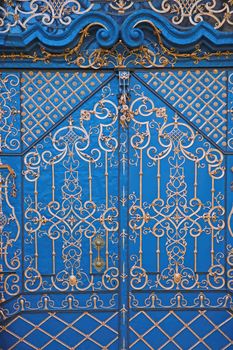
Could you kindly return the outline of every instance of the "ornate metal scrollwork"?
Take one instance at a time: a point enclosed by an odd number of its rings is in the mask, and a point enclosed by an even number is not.
[[[225,226],[223,218],[225,210],[221,202],[224,196],[216,191],[215,186],[224,176],[223,154],[209,145],[194,145],[202,142],[202,137],[193,131],[192,127],[181,121],[175,114],[173,122],[168,120],[166,110],[156,108],[153,101],[137,88],[133,91],[135,97],[130,106],[130,110],[133,116],[131,124],[132,133],[130,142],[135,160],[131,156],[131,165],[139,168],[139,194],[131,193],[130,198],[132,204],[129,211],[130,215],[129,225],[131,229],[130,240],[140,246],[137,254],[131,256],[132,263],[131,278],[132,289],[154,288],[171,289],[175,288],[180,289],[206,288],[221,289],[225,284],[224,274],[226,270],[221,262],[223,255],[215,252],[215,247],[221,239],[221,232]],[[143,238],[145,234],[156,238],[156,247],[157,270],[155,278],[150,277],[143,266]],[[210,265],[205,277],[198,274],[198,242],[203,235],[209,235],[211,240]],[[157,189],[156,196],[152,198],[150,202],[143,202],[143,175],[145,166],[158,169],[154,185]],[[199,173],[203,168],[207,168],[209,178],[212,185],[211,194],[211,200],[204,203],[198,191],[198,185]],[[194,180],[193,189],[186,183],[187,162],[194,167]],[[187,237],[190,244],[193,244],[193,267],[185,265],[187,250]],[[161,167],[167,164],[169,175],[163,185],[167,189],[162,191],[161,186]],[[161,262],[161,249],[166,250],[167,258],[167,267]],[[155,137],[159,138],[157,144],[153,145]],[[155,118],[152,119],[155,112]]]
[[[168,15],[172,23],[175,25],[195,26],[204,21],[209,22],[217,29],[223,28],[229,26],[230,28],[233,24],[233,16],[232,1],[221,1],[213,0],[209,1],[205,0],[185,0],[187,1],[179,0],[172,1],[170,0],[162,0],[158,5],[158,1],[153,1],[149,1],[149,5],[152,10],[162,15]]]
[[[15,151],[19,150],[20,146],[20,142],[19,137],[20,137],[18,109],[17,97],[19,96],[19,78],[18,74],[7,74],[1,73],[0,78],[0,127],[1,131],[0,140],[0,152],[5,151]]]
[[[174,1],[168,0],[155,1],[141,0],[92,0],[88,1],[72,0],[35,0],[31,1],[19,0],[14,1],[8,0],[4,0],[0,7],[1,19],[1,32],[5,33],[9,32],[18,26],[21,30],[26,29],[31,25],[38,23],[45,27],[53,26],[65,28],[72,24],[76,17],[80,17],[85,14],[91,11],[102,11],[113,15],[117,14],[123,16],[133,11],[137,11],[141,9],[150,10],[158,14],[177,26],[185,26],[190,27],[195,26],[204,21],[208,22],[213,25],[216,29],[220,29],[224,30],[229,28],[233,25],[232,14],[232,3],[229,1],[220,2],[216,0],[209,1],[205,0],[178,0]]]
[[[115,264],[116,255],[108,251],[111,237],[118,229],[118,211],[114,200],[109,194],[109,179],[108,171],[114,164],[115,152],[117,148],[118,142],[115,136],[115,127],[118,112],[117,107],[111,99],[111,88],[106,86],[103,90],[103,98],[95,105],[93,110],[81,110],[78,125],[71,116],[68,126],[61,126],[54,134],[47,137],[44,144],[39,144],[35,150],[27,153],[24,159],[26,169],[24,173],[26,181],[34,187],[34,199],[30,194],[26,201],[27,208],[25,214],[26,220],[25,229],[28,234],[27,242],[29,246],[34,245],[34,253],[26,257],[28,267],[25,272],[26,281],[25,286],[28,291],[36,291],[40,289],[64,291],[70,288],[84,291],[92,288],[99,289],[106,288],[113,291],[118,285],[118,270]],[[39,268],[40,260],[38,244],[43,237],[50,243],[52,251],[52,268],[51,279],[44,279]],[[97,203],[94,198],[95,190],[93,183],[94,168],[105,168],[105,203]],[[38,190],[45,169],[51,172],[50,200],[46,203],[40,202]],[[87,255],[83,256],[83,247],[87,245],[89,249],[89,274],[83,263],[83,258],[87,259]],[[84,190],[80,177],[82,171],[87,172],[87,184]],[[102,280],[95,281],[94,270],[103,274]],[[60,172],[61,180],[57,181],[56,174]],[[59,256],[61,256],[63,263],[61,266]],[[45,144],[49,144],[51,148],[47,149]],[[89,122],[94,118],[94,124]],[[97,255],[95,259],[93,257],[97,251]]]
[[[12,205],[10,197],[16,197],[16,190],[15,179],[16,175],[15,172],[10,165],[4,164],[0,162],[0,288],[1,302],[3,302],[7,296],[13,296],[19,293],[20,289],[19,285],[20,285],[19,269],[21,265],[20,254],[21,256],[21,250],[15,247],[19,238],[20,232],[20,225],[14,205]]]
[[[20,0],[12,1],[4,0],[4,3],[0,7],[1,18],[0,25],[1,28],[0,33],[6,33],[12,30],[15,26],[19,26],[21,30],[25,30],[29,26],[38,22],[42,25],[46,27],[56,25],[58,26],[59,24],[65,27],[69,26],[72,21],[72,17],[81,15],[91,10],[93,6],[88,0],[84,6],[82,1],[76,0],[42,0],[34,0],[30,1]]]

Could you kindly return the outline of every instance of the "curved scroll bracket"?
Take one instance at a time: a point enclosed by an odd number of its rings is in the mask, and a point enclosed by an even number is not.
[[[233,37],[231,32],[222,32],[217,30],[208,23],[204,22],[201,22],[193,28],[181,31],[174,26],[160,15],[148,10],[142,10],[136,12],[128,17],[124,22],[121,28],[121,36],[126,45],[131,48],[135,48],[145,44],[144,40],[145,36],[143,29],[138,27],[144,25],[146,27],[156,29],[163,37],[163,41],[176,46],[182,47],[187,49],[187,46],[193,47],[197,44],[205,40],[213,49],[220,48],[230,48],[233,43]]]
[[[233,215],[233,204],[232,207],[228,217],[228,221],[227,222],[229,231],[232,237],[233,237],[233,234],[231,222]]]
[[[13,47],[17,49],[24,48],[28,46],[34,42],[38,42],[43,45],[54,49],[57,48],[57,49],[71,45],[78,40],[78,36],[81,34],[84,29],[91,25],[92,27],[96,26],[98,28],[96,32],[96,41],[99,46],[104,48],[108,48],[114,45],[117,41],[119,37],[119,29],[117,24],[110,16],[96,12],[92,11],[83,15],[77,19],[68,27],[66,32],[56,35],[53,32],[49,33],[44,31],[42,27],[38,24],[31,27],[30,30],[27,30],[18,34],[14,33],[5,35],[4,34],[0,35],[0,46],[4,46],[4,48]]]

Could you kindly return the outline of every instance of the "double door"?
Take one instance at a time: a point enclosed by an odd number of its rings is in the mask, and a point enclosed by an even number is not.
[[[222,70],[186,70],[97,72],[57,71],[50,70],[4,73],[2,77],[5,81],[5,111],[13,98],[15,104],[14,123],[15,132],[7,132],[1,163],[1,215],[3,288],[2,295],[5,325],[1,333],[2,349],[134,349],[231,349],[233,319],[229,310],[232,300],[229,291],[232,287],[232,246],[230,186],[232,159],[228,150],[228,73]]]

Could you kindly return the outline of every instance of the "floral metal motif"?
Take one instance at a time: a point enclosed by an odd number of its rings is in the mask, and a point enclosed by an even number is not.
[[[0,329],[0,335],[6,348],[61,348],[131,349],[183,347],[180,343],[181,333],[190,332],[194,338],[190,346],[211,348],[209,337],[217,335],[223,349],[233,345],[231,330],[233,302],[230,293],[233,289],[233,208],[228,190],[233,139],[231,69],[206,69],[206,61],[218,67],[222,57],[225,65],[230,65],[233,57],[230,33],[233,23],[233,2],[229,0],[141,0],[5,0],[0,3],[0,38],[2,50],[0,57],[7,71],[0,75],[0,149],[2,156],[0,164],[0,319],[4,322]],[[200,69],[186,68],[199,64]],[[7,69],[17,66],[16,72]],[[129,73],[140,68],[137,73]]]
[[[138,168],[139,190],[130,194],[131,206],[129,210],[130,216],[129,226],[131,230],[130,239],[133,245],[138,246],[138,254],[131,254],[132,267],[131,272],[131,289],[160,288],[168,290],[173,288],[189,290],[194,288],[209,289],[207,288],[222,289],[225,285],[223,258],[222,252],[218,252],[217,245],[223,240],[222,233],[225,226],[223,218],[225,210],[222,203],[224,196],[216,188],[224,175],[223,153],[207,144],[201,146],[202,137],[187,124],[183,122],[175,115],[173,121],[168,121],[166,110],[162,108],[156,108],[152,99],[139,92],[138,86],[134,91],[135,98],[131,104],[130,109],[133,115],[131,127],[133,131],[130,142],[133,149],[130,163]],[[156,275],[154,278],[143,266],[143,240],[145,235],[155,237],[156,243]],[[200,238],[204,235],[210,236],[210,264],[206,273],[205,277],[198,272],[198,249]],[[145,161],[149,167],[154,168],[157,174],[154,185],[157,189],[156,194],[152,196],[151,202],[143,202],[143,166],[147,166]],[[201,171],[207,167],[211,185],[211,199],[206,202],[202,200],[198,191],[198,181]],[[193,190],[187,183],[186,178],[187,166],[186,161],[194,168],[194,179]],[[166,186],[166,191],[161,191],[161,168],[165,166],[165,162],[169,166],[169,174],[165,185],[163,176],[163,186]],[[186,266],[187,238],[189,243],[193,248],[193,266]],[[161,250],[167,254],[167,266],[161,262]],[[158,139],[157,143],[153,145],[156,133]]]
[[[57,294],[54,295],[44,294],[35,299],[31,298],[31,294],[29,298],[26,296],[20,296],[9,305],[5,306],[5,305],[1,308],[0,317],[1,320],[4,320],[10,317],[15,316],[20,312],[29,311],[29,312],[38,311],[42,312],[53,311],[53,312],[60,311],[77,310],[75,311],[86,310],[110,310],[118,307],[118,303],[117,294],[115,293],[109,296],[105,295],[103,299],[103,294],[97,293],[88,294],[83,298],[80,294],[76,297],[73,293],[71,294],[66,294],[59,298]]]
[[[51,64],[54,59],[64,60],[68,65],[74,65],[80,68],[90,68],[99,69],[105,67],[124,68],[131,65],[136,66],[140,66],[148,68],[153,67],[159,68],[160,67],[173,66],[177,60],[175,52],[169,51],[165,47],[161,48],[159,44],[155,44],[151,43],[147,46],[143,46],[136,49],[131,50],[121,42],[119,42],[111,48],[109,49],[98,48],[93,50],[91,49],[83,49],[84,45],[85,39],[89,34],[89,31],[92,26],[92,24],[84,29],[77,44],[74,48],[65,50],[65,52],[57,53],[53,53],[44,48],[31,54],[22,53],[4,53],[0,54],[0,59],[17,61],[26,60],[31,61],[35,63],[40,62],[47,64]],[[190,57],[197,61],[207,59],[206,54],[202,55],[197,49]],[[223,55],[230,54],[228,51],[227,53],[223,53]]]
[[[28,267],[25,272],[25,289],[34,292],[40,289],[64,291],[71,288],[82,291],[92,289],[103,289],[113,290],[118,287],[118,269],[116,265],[117,257],[116,253],[109,251],[109,244],[112,239],[114,245],[114,234],[118,229],[118,210],[116,206],[116,196],[109,195],[109,182],[108,173],[116,161],[115,157],[118,141],[114,135],[118,112],[117,107],[111,100],[111,92],[110,87],[105,87],[103,91],[103,98],[95,105],[93,110],[81,110],[78,125],[70,117],[68,126],[62,126],[54,134],[47,137],[44,144],[37,145],[36,149],[26,154],[24,160],[26,168],[24,172],[25,180],[34,187],[34,199],[30,193],[26,200],[27,208],[25,214],[25,229],[28,235],[26,241],[29,246],[34,245],[34,254],[26,257]],[[39,240],[44,237],[51,242],[52,269],[51,278],[44,280],[38,266],[39,262],[38,248]],[[93,183],[94,170],[105,167],[105,188],[106,194],[105,203],[98,204],[95,200],[95,190]],[[51,172],[51,198],[47,203],[41,202],[38,192],[41,182],[47,171]],[[84,189],[80,177],[80,171],[87,172],[88,176],[88,181]],[[87,262],[83,265],[83,258],[87,259],[88,254],[83,255],[83,247],[87,245],[89,250],[89,273],[87,267]],[[61,183],[56,181],[55,174],[59,172],[62,174],[63,179]],[[99,277],[93,274],[93,268],[103,274]],[[94,260],[95,253],[92,248],[97,249],[97,255]],[[105,258],[102,257],[104,245],[105,247]],[[59,256],[61,256],[63,263],[61,266]],[[46,144],[51,146],[51,149],[47,149]],[[94,124],[89,122],[94,119]]]
[[[173,308],[190,310],[203,308],[211,310],[218,309],[226,308],[231,309],[233,305],[233,300],[231,294],[218,294],[215,298],[211,296],[211,298],[204,292],[198,293],[196,297],[190,299],[187,294],[178,291],[174,294],[167,295],[168,291],[166,293],[166,297],[164,297],[164,293],[147,292],[140,295],[136,295],[133,293],[129,293],[130,303],[130,307],[133,309],[145,309],[145,308],[153,310],[160,309],[164,309],[164,310]]]
[[[140,3],[143,3],[143,0],[90,0],[92,3],[101,6],[106,12],[117,13],[120,15],[123,15],[129,11],[129,10],[138,9],[140,8]]]

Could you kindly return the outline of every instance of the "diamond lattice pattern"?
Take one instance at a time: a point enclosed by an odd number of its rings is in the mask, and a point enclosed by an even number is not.
[[[170,104],[178,110],[217,144],[224,148],[226,147],[227,115],[227,72],[216,69],[208,70],[169,71],[146,73],[139,73],[139,76]]]
[[[216,350],[233,349],[233,315],[229,311],[221,310],[216,311],[198,310],[196,311],[141,311],[134,314],[130,320],[130,349],[136,350],[157,349],[171,350],[175,349],[184,350],[201,349]]]
[[[91,73],[85,72],[81,73],[72,71],[68,72],[36,71],[31,71],[29,72],[23,72],[21,80],[21,89],[22,113],[21,111],[22,119],[22,139],[24,146],[28,146],[40,137],[63,117],[64,117],[76,106],[83,100],[102,83],[106,80],[109,75],[108,73]]]
[[[1,350],[27,350],[31,349],[40,350],[61,350],[65,349],[74,350],[96,350],[100,349],[107,350],[113,350],[118,348],[118,313],[106,312],[60,313],[51,312],[49,313],[37,313],[20,315],[10,321],[4,326],[0,327]]]

